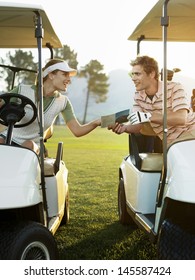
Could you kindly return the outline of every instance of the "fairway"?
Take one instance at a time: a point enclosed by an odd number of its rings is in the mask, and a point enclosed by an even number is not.
[[[54,126],[54,136],[45,143],[49,151],[50,158],[55,155],[58,141],[63,141],[64,145],[64,151],[63,158],[69,171],[68,181],[70,190],[70,220],[68,224],[60,228],[55,235],[60,253],[60,258],[70,260],[115,260],[140,259],[147,260],[156,258],[155,246],[151,244],[146,235],[139,229],[121,225],[118,221],[117,204],[118,172],[120,164],[124,156],[128,154],[128,134],[117,135],[106,129],[99,128],[84,137],[78,138],[74,137],[66,127],[62,126]]]

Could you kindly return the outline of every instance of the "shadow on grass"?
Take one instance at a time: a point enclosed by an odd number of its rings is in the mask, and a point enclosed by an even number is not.
[[[69,225],[61,228],[58,232],[58,236],[57,241],[60,255],[60,259],[75,260],[128,260],[132,259],[136,260],[140,259],[145,260],[152,260],[156,259],[156,250],[155,245],[151,243],[146,235],[140,230],[135,226],[134,228],[127,226],[122,226],[119,222],[115,222],[108,225],[98,231],[91,232],[91,234],[80,236],[75,236],[75,232],[73,232],[72,237],[72,243],[68,245],[70,237],[67,236],[68,239],[66,239],[66,232],[67,230],[71,236]]]

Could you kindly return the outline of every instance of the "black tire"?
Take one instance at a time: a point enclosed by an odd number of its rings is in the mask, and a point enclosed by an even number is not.
[[[195,260],[195,234],[190,233],[183,229],[182,227],[175,224],[170,220],[165,220],[162,224],[159,235],[157,246],[157,251],[158,259],[165,260]]]
[[[69,221],[70,216],[69,203],[69,190],[68,190],[66,195],[65,202],[64,215],[61,221],[61,224],[59,225],[66,225]]]
[[[34,222],[27,222],[25,223],[21,223],[14,225],[4,225],[4,227],[0,232],[0,259],[5,260],[54,260],[58,259],[58,251],[56,243],[54,237],[48,229],[44,226],[38,223]]]
[[[119,222],[124,225],[135,225],[134,221],[133,220],[127,211],[126,204],[126,198],[124,186],[124,182],[123,179],[120,179],[118,187],[118,208]]]

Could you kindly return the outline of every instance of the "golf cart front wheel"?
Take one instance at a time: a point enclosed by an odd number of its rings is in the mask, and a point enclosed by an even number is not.
[[[157,247],[157,251],[158,259],[165,260],[195,260],[195,234],[190,233],[184,228],[174,223],[171,220],[167,219],[162,224],[159,235]]]
[[[61,225],[66,225],[69,221],[70,217],[69,202],[69,189],[66,194],[65,200],[64,215],[61,221],[60,225],[63,226]]]
[[[58,252],[56,243],[54,238],[50,231],[46,227],[41,224],[34,222],[28,222],[26,223],[21,223],[16,225],[8,226],[7,228],[0,232],[1,243],[0,244],[1,259],[8,260],[53,260],[58,259]]]

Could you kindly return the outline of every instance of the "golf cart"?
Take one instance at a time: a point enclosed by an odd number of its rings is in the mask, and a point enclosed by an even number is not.
[[[163,69],[163,91],[164,96],[163,113],[163,152],[140,153],[137,143],[135,134],[131,134],[129,143],[130,149],[129,155],[124,158],[120,166],[119,171],[118,201],[119,219],[122,224],[136,225],[147,233],[152,242],[156,243],[157,247],[157,255],[158,259],[171,259],[175,260],[188,259],[195,259],[195,179],[194,164],[195,138],[188,138],[179,141],[175,141],[169,148],[167,145],[167,108],[166,103],[167,97],[166,93],[167,83],[166,76],[167,78],[167,41],[195,41],[195,4],[194,0],[160,0],[151,10],[136,28],[129,38],[129,40],[136,40],[141,37],[144,40],[163,41],[164,66]],[[169,27],[169,16],[171,23]]]
[[[44,125],[43,120],[42,79],[42,48],[48,46],[61,49],[62,45],[55,33],[49,20],[43,8],[38,5],[30,5],[14,3],[6,3],[0,2],[0,15],[1,19],[0,26],[1,35],[0,44],[0,48],[37,48],[38,52],[38,102],[29,87],[25,85],[26,90],[24,94],[15,94],[5,93],[0,95],[0,99],[3,104],[0,108],[0,123],[3,127],[7,127],[7,134],[5,144],[0,144],[0,226],[0,260],[42,260],[59,259],[58,250],[54,235],[60,225],[68,223],[69,218],[69,206],[68,202],[69,192],[67,179],[68,177],[68,171],[65,164],[62,159],[63,153],[63,143],[60,142],[56,150],[56,158],[51,158],[45,157],[44,150],[44,142],[45,136],[43,130]],[[19,146],[12,145],[13,128],[28,126],[37,119],[39,123],[40,147],[40,154],[38,155],[32,150]],[[32,120],[25,120],[25,112],[30,109],[32,113]],[[16,72],[20,69],[12,67]]]

